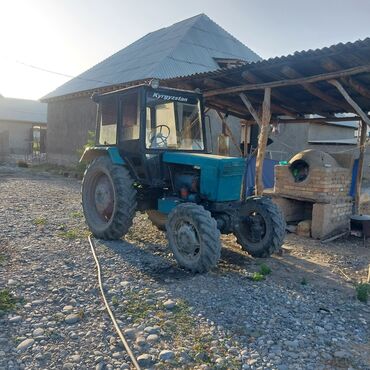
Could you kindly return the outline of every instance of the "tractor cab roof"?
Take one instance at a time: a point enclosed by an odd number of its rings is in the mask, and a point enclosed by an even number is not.
[[[122,89],[118,89],[113,91],[108,92],[99,94],[100,93],[96,93],[91,96],[91,99],[95,102],[99,102],[100,98],[118,94],[122,94],[131,91],[133,91],[141,89],[156,90],[161,91],[170,91],[178,93],[192,94],[196,95],[200,98],[202,96],[200,92],[191,90],[177,89],[164,86],[160,86],[155,88],[149,84],[140,84],[138,85],[137,85],[126,87]]]

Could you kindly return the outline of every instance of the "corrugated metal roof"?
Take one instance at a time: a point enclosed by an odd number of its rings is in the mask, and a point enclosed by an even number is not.
[[[339,54],[350,54],[358,50],[370,47],[370,37],[353,42],[339,43],[327,47],[297,51],[291,54],[264,59],[260,59],[248,62],[247,64],[241,66],[237,66],[226,68],[220,68],[214,71],[203,72],[198,72],[191,75],[176,76],[175,79],[183,79],[181,78],[189,79],[194,78],[220,77],[224,74],[235,74],[254,69],[260,68],[272,67],[276,64],[287,64],[290,62],[310,62],[310,59],[315,59],[321,56],[328,57],[332,54],[334,55]],[[352,57],[356,58],[356,54]]]
[[[38,101],[22,99],[0,97],[0,120],[13,121],[21,121],[35,123],[47,123],[47,105]]]
[[[251,114],[239,96],[241,92],[245,93],[255,106],[261,106],[264,97],[263,88],[269,85],[273,87],[272,92],[271,112],[273,117],[288,116],[298,118],[308,114],[317,114],[323,117],[328,117],[340,113],[354,113],[353,107],[345,100],[340,92],[326,80],[340,78],[351,98],[366,112],[370,112],[370,91],[368,87],[370,83],[370,38],[353,42],[341,43],[320,49],[297,52],[291,55],[248,63],[238,67],[221,69],[214,71],[170,79],[160,82],[171,87],[193,89],[197,88],[202,91],[206,99],[206,106],[228,112],[244,119],[252,119]],[[308,79],[321,76],[322,78],[311,84],[311,90],[306,87],[304,81],[294,82],[300,78]]]
[[[217,70],[219,67],[214,58],[236,59],[252,62],[260,60],[259,56],[214,22],[203,13],[170,26],[148,34],[80,75],[74,78],[42,98],[47,99],[83,91],[93,90],[98,88],[152,78],[164,79]]]

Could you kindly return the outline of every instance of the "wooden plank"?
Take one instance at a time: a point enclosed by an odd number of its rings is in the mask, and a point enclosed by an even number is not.
[[[271,115],[270,105],[271,99],[271,88],[266,88],[264,92],[264,99],[262,107],[262,111],[261,130],[258,139],[258,150],[256,160],[255,190],[255,194],[259,196],[263,195],[263,182],[262,177],[263,169],[263,165],[267,143],[269,131],[269,126]]]
[[[245,84],[237,86],[233,86],[228,88],[223,88],[206,91],[202,94],[207,97],[223,94],[239,93],[241,92],[255,90],[261,90],[267,88],[281,87],[288,86],[297,85],[305,83],[311,83],[321,81],[330,80],[334,78],[346,77],[352,75],[361,73],[370,72],[370,65],[365,65],[363,66],[355,67],[343,70],[336,72],[320,74],[312,76],[305,77],[292,79],[287,79],[263,83],[251,84]]]
[[[360,206],[360,201],[361,191],[363,172],[364,158],[366,147],[367,128],[367,124],[363,121],[361,121],[360,130],[360,138],[359,147],[360,151],[359,155],[358,168],[356,179],[356,183],[355,204],[355,214],[359,214]]]
[[[366,113],[362,110],[360,106],[353,100],[344,88],[340,83],[339,81],[335,80],[329,80],[328,82],[336,87],[338,90],[343,96],[347,102],[351,105],[354,110],[369,127],[370,127],[370,120]]]

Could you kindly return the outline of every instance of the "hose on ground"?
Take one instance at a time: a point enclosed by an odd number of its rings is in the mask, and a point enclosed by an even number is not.
[[[92,253],[96,264],[97,270],[97,275],[100,289],[103,300],[109,315],[116,331],[121,341],[134,366],[137,370],[141,370],[139,365],[124,336],[122,332],[119,327],[119,326],[106,298],[103,286],[101,273],[101,269],[99,261],[97,257],[96,252],[94,246],[94,242],[89,234],[88,238]]]

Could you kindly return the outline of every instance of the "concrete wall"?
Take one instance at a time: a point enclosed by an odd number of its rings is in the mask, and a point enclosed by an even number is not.
[[[311,123],[309,126],[308,137],[308,141],[321,140],[350,139],[354,139],[354,132],[355,132],[354,128],[341,126],[327,125]]]
[[[47,118],[48,123],[47,138],[47,158],[48,162],[64,165],[75,164],[78,160],[78,156],[77,150],[81,149],[87,141],[89,130],[95,130],[97,105],[88,97],[77,98],[57,101],[48,103]]]
[[[14,154],[25,155],[31,153],[31,131],[33,124],[28,122],[14,121],[6,121],[0,120],[0,133],[2,136],[4,138],[8,136],[8,145],[5,143],[2,144],[3,148],[0,149],[4,156],[5,154],[5,146],[7,146],[8,154]]]
[[[278,160],[288,160],[295,154],[307,148],[308,142],[307,142],[309,127],[309,123],[301,123],[297,124],[281,124],[279,127],[279,133],[275,134],[270,134],[270,137],[274,142],[267,147],[267,152],[266,157],[271,159]]]
[[[306,149],[312,149],[321,150],[325,152],[332,153],[343,151],[352,151],[356,159],[358,155],[358,151],[356,145],[334,144],[315,144],[309,143],[309,140],[323,140],[346,139],[350,139],[354,138],[354,132],[353,128],[340,127],[331,125],[314,124],[305,123],[299,124],[280,124],[280,132],[276,135],[270,133],[270,137],[274,142],[267,147],[267,157],[276,160],[288,160],[295,154]]]
[[[76,163],[78,159],[77,150],[83,147],[87,140],[89,130],[95,130],[97,109],[95,103],[87,97],[62,100],[48,103],[48,108],[47,153],[47,158],[50,163],[55,163],[61,165],[71,165]],[[217,139],[222,130],[222,125],[220,119],[215,111],[211,110],[206,114],[210,117],[211,125],[211,131],[207,126],[207,137],[211,137],[211,140],[213,153],[217,153],[218,142]],[[240,120],[235,117],[229,116],[227,122],[236,140],[240,141]],[[238,150],[230,139],[230,156],[239,156]]]

